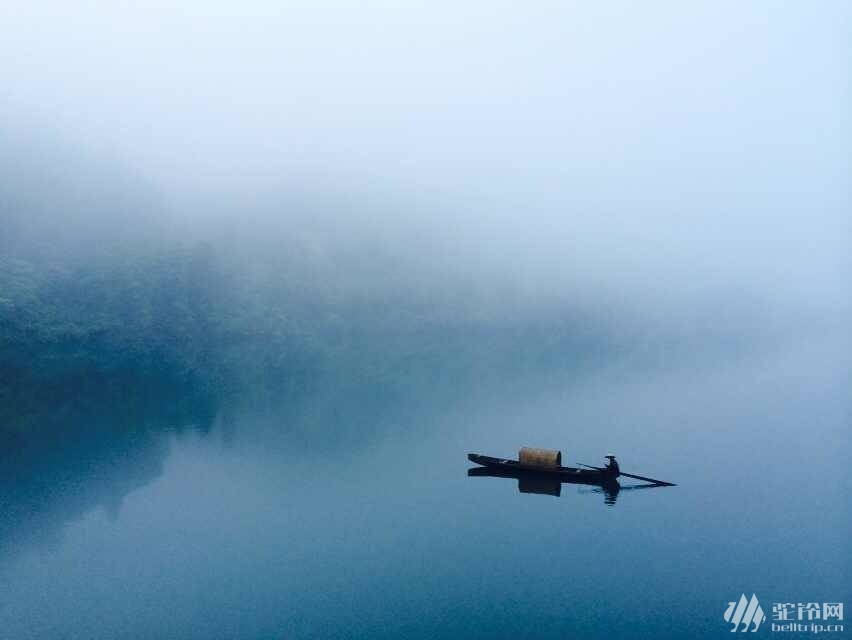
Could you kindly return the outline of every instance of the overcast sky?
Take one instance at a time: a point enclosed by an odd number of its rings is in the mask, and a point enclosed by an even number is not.
[[[369,2],[285,2],[190,0],[179,2],[10,2],[0,6],[0,125],[53,137],[131,168],[174,202],[208,198],[256,198],[297,189],[357,193],[392,200],[404,217],[407,209],[442,220],[498,263],[504,253],[533,274],[568,268],[582,277],[688,285],[692,281],[796,290],[805,299],[848,304],[852,226],[850,222],[850,42],[852,7],[848,2]]]

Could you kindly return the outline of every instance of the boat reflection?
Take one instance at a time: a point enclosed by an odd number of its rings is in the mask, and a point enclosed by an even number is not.
[[[624,491],[654,488],[660,487],[662,485],[649,483],[638,485],[622,486],[614,479],[603,483],[561,478],[551,474],[526,471],[517,471],[480,467],[467,469],[467,476],[472,477],[486,477],[513,478],[518,480],[518,490],[522,493],[549,495],[557,497],[561,496],[562,484],[582,485],[591,489],[581,489],[578,493],[594,493],[603,495],[605,504],[611,506],[615,505],[619,494]]]

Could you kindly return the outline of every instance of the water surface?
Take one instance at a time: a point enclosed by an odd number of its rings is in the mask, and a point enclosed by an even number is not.
[[[340,379],[260,404],[223,400],[173,424],[159,418],[126,430],[81,424],[86,418],[72,414],[60,437],[8,454],[0,478],[0,637],[9,639],[234,638],[593,638],[728,637],[723,615],[729,601],[756,593],[770,621],[773,602],[850,602],[850,534],[849,343],[834,335],[759,349],[699,366],[663,361],[653,368],[619,361],[590,369],[450,376],[439,366],[421,373],[401,393]],[[678,482],[675,488],[620,492],[615,501],[589,487],[562,485],[560,497],[519,492],[515,479],[467,477],[467,451],[512,457],[521,445],[560,447],[565,461],[598,464],[609,450],[617,453],[623,470]]]

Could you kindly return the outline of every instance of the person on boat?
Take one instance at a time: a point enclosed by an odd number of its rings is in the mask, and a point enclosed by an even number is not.
[[[609,454],[604,457],[608,460],[605,468],[608,473],[615,477],[617,477],[620,473],[620,469],[614,455]]]

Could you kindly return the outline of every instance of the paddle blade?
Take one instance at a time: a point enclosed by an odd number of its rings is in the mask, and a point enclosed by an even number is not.
[[[674,483],[672,483],[655,479],[628,473],[620,472],[620,475],[631,478],[653,483],[657,485],[664,486],[678,486]]]

